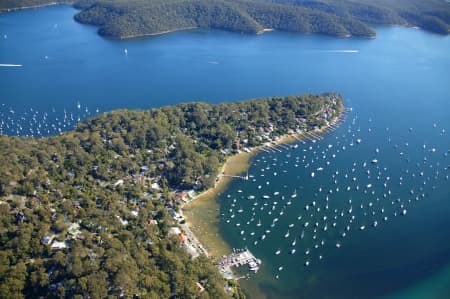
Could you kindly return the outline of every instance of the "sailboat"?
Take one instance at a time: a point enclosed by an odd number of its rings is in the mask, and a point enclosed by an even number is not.
[[[296,198],[297,196],[297,192],[295,188],[293,195],[292,193],[291,198]]]

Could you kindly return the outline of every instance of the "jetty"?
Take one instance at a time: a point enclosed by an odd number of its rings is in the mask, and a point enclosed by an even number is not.
[[[249,176],[247,171],[247,174],[245,176],[233,175],[228,175],[224,173],[219,174],[218,177],[225,177],[234,178],[241,179],[245,181],[248,181],[249,180]]]
[[[261,260],[256,258],[248,249],[234,249],[232,254],[225,256],[219,261],[219,270],[224,277],[228,279],[237,279],[233,273],[231,267],[238,267],[246,265],[248,266],[249,270],[255,273],[259,270],[259,266],[262,264]]]

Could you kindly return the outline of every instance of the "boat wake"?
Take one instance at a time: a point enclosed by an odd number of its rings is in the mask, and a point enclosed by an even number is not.
[[[18,64],[0,64],[0,67],[21,67],[24,65]]]
[[[346,50],[324,50],[320,52],[329,53],[359,53],[359,50],[353,49],[350,49]]]

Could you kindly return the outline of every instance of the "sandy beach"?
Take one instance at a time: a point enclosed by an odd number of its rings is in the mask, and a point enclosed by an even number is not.
[[[220,176],[214,188],[211,188],[200,194],[193,200],[187,204],[182,208],[187,224],[198,239],[203,245],[211,256],[219,257],[230,253],[231,249],[225,241],[221,238],[219,231],[219,214],[220,204],[216,199],[226,188],[233,178]],[[220,173],[224,173],[228,175],[238,175],[243,173],[247,170],[256,151],[250,153],[242,152],[229,157],[222,167]]]

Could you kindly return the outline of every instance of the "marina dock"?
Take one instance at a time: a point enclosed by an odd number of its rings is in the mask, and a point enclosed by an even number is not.
[[[231,268],[232,267],[238,267],[248,265],[249,270],[256,273],[259,269],[262,262],[258,259],[247,249],[241,250],[236,250],[231,254],[222,258],[219,263],[219,269],[223,276],[228,279],[236,279]]]

